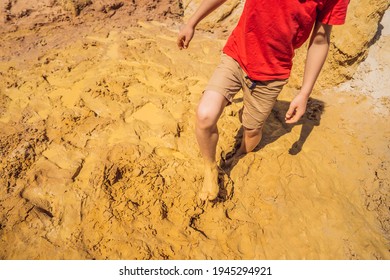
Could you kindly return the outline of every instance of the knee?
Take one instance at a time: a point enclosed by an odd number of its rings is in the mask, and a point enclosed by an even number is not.
[[[203,106],[201,105],[197,108],[196,117],[196,123],[198,128],[203,129],[212,129],[216,125],[218,117],[214,116],[214,112],[207,107],[208,106]]]

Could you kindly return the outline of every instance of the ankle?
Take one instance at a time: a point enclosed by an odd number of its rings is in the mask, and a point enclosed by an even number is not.
[[[247,151],[246,150],[246,149],[241,146],[236,152],[233,156],[233,157],[238,158],[242,157],[243,156],[249,152]]]
[[[216,162],[206,162],[205,160],[204,165],[205,172],[216,172],[214,171],[218,170],[218,166]]]

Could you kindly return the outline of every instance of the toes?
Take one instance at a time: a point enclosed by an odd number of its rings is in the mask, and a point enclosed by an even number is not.
[[[219,192],[219,188],[214,189],[216,190],[203,190],[199,192],[198,196],[201,201],[205,201],[210,200],[210,201],[215,200],[218,196]]]
[[[200,200],[205,201],[208,199],[209,193],[207,191],[203,191],[203,189],[198,195],[200,199]]]
[[[211,201],[216,199],[218,197],[219,189],[218,191],[213,193],[209,193],[208,198],[207,196],[208,200],[210,200]]]

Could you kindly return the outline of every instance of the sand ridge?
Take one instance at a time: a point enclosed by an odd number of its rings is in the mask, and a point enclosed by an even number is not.
[[[24,42],[36,42],[27,53],[23,44],[8,48],[0,66],[0,148],[1,153],[0,172],[0,259],[389,259],[389,148],[388,106],[379,113],[373,110],[377,101],[373,96],[362,94],[357,87],[351,92],[334,89],[315,94],[309,104],[306,116],[296,125],[285,125],[283,118],[295,87],[286,88],[274,108],[265,128],[264,137],[257,151],[246,156],[218,179],[224,184],[217,202],[200,203],[196,196],[202,182],[202,165],[194,134],[194,111],[204,86],[218,61],[224,41],[214,34],[199,32],[188,51],[177,52],[176,37],[178,26],[155,21],[139,21],[131,26],[86,23],[66,26],[60,23],[40,27],[32,36],[22,29],[6,33],[4,47],[23,38]],[[241,133],[238,115],[243,101],[239,94],[231,106],[227,107],[219,123],[221,133],[218,153],[220,161],[234,148]]]

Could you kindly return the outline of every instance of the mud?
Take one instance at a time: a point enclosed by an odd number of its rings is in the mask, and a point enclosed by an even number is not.
[[[388,75],[389,22],[381,1],[370,18],[375,29],[370,39],[348,52],[360,54],[351,65],[337,63],[338,56],[331,57],[309,104],[307,113],[297,125],[288,125],[283,121],[289,102],[294,95],[301,67],[297,57],[295,76],[283,91],[265,127],[263,139],[256,151],[246,156],[219,178],[222,187],[217,201],[202,203],[196,197],[202,183],[202,162],[194,136],[194,112],[203,89],[219,60],[219,54],[231,25],[220,27],[235,20],[241,6],[232,1],[226,6],[229,11],[213,28],[204,22],[187,51],[177,51],[176,37],[179,26],[195,2],[155,1],[70,1],[23,1],[2,1],[3,19],[0,65],[0,259],[389,259],[390,201],[390,144],[388,79],[382,79]],[[239,93],[231,106],[226,108],[219,123],[220,135],[218,157],[219,163],[237,146],[241,133],[239,117],[242,99]],[[343,32],[340,26],[334,33],[335,45],[341,46],[337,34]],[[365,16],[360,9],[350,9],[354,17]],[[380,90],[374,84],[384,85]]]

